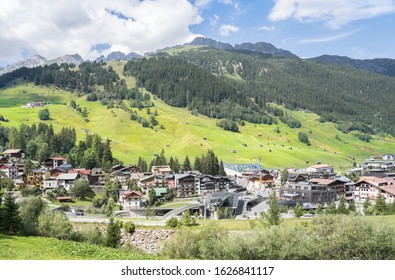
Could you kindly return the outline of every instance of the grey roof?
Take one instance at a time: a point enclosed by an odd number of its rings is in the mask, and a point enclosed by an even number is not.
[[[185,178],[190,176],[195,177],[193,174],[175,174],[175,179],[177,180]]]
[[[79,176],[79,174],[77,173],[63,173],[58,176],[58,180],[76,180]]]

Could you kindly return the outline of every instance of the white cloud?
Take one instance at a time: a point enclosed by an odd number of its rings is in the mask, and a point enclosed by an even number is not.
[[[233,5],[233,2],[235,1],[231,0],[219,0],[219,2],[224,4]]]
[[[274,31],[277,29],[273,26],[268,26],[264,25],[258,28],[259,30],[268,31]]]
[[[234,33],[239,31],[239,27],[233,25],[229,25],[223,24],[220,28],[220,35],[223,36],[230,36],[231,33]]]
[[[191,32],[189,26],[203,22],[198,9],[187,0],[152,0],[148,1],[132,0],[72,0],[64,1],[42,0],[9,0],[0,2],[0,60],[12,62],[21,58],[21,53],[26,52],[40,54],[50,59],[63,55],[67,53],[72,54],[77,52],[87,59],[95,59],[100,53],[91,47],[100,44],[108,44],[112,47],[105,52],[120,50],[127,53],[132,51],[140,53],[191,41],[196,35]]]
[[[275,5],[269,15],[269,19],[273,21],[278,21],[293,18],[303,22],[322,21],[331,29],[338,29],[351,22],[358,20],[371,18],[386,14],[390,14],[395,12],[395,0],[329,0],[275,0]]]
[[[204,7],[211,3],[214,0],[195,0],[195,6],[196,6],[200,8]]]
[[[329,42],[338,40],[346,38],[357,32],[358,31],[352,31],[354,32],[343,33],[335,35],[325,37],[313,38],[309,38],[300,40],[299,43],[318,43]]]

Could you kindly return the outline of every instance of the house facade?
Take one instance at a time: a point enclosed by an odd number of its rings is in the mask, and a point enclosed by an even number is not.
[[[354,188],[355,188],[354,192],[355,202],[364,202],[368,197],[374,203],[379,195],[382,194],[384,197],[387,203],[393,203],[395,198],[395,180],[392,178],[363,177],[362,177],[361,177],[359,181],[355,184]]]
[[[237,186],[236,181],[232,180],[225,176],[202,175],[195,178],[195,183],[196,193],[200,195],[204,195],[208,194],[221,192],[234,190]]]
[[[18,169],[16,165],[14,164],[0,164],[0,171],[4,173],[5,176],[11,179],[17,178],[18,176]]]
[[[191,174],[176,174],[174,177],[174,183],[169,186],[169,187],[173,192],[176,197],[185,197],[192,196],[197,194],[197,191],[195,185],[195,175]]]
[[[80,178],[80,175],[77,173],[63,173],[65,174],[60,174],[57,179],[58,181],[59,187],[64,187],[68,192],[74,184],[75,181]]]
[[[142,206],[142,196],[141,192],[132,190],[128,190],[130,191],[122,191],[119,196],[119,203],[122,208],[127,210],[130,209],[140,209]]]

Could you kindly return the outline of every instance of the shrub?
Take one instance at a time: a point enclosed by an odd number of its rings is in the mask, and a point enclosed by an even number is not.
[[[179,222],[177,218],[174,217],[166,221],[166,226],[173,228],[175,228],[179,226]]]
[[[43,109],[38,111],[38,116],[40,120],[49,120],[50,118],[50,113],[48,109],[46,108]]]
[[[123,227],[127,233],[128,232],[129,234],[133,234],[135,231],[135,224],[132,222],[126,222],[123,226]]]
[[[60,239],[72,239],[73,233],[72,226],[67,217],[61,212],[52,212],[47,210],[40,213],[38,220],[38,231],[39,235],[46,237],[54,237]]]
[[[298,134],[298,138],[300,142],[304,143],[308,146],[310,146],[311,145],[309,140],[307,134],[303,132],[299,132]]]

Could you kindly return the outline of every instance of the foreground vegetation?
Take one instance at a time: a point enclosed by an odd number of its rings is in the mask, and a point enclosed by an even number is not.
[[[155,259],[155,257],[150,255],[125,249],[125,250],[110,248],[92,244],[71,241],[59,240],[54,238],[14,236],[4,235],[0,234],[0,246],[3,250],[0,250],[0,259],[3,260],[144,260]]]
[[[188,259],[208,259],[225,260],[229,259],[262,260],[268,259],[289,260],[352,260],[395,259],[395,227],[372,222],[357,216],[323,216],[314,219],[310,222],[298,223],[292,226],[282,225],[267,227],[257,227],[250,231],[244,233],[231,234],[216,223],[209,224],[197,232],[188,228],[180,230],[174,238],[166,244],[162,254],[165,258]]]

